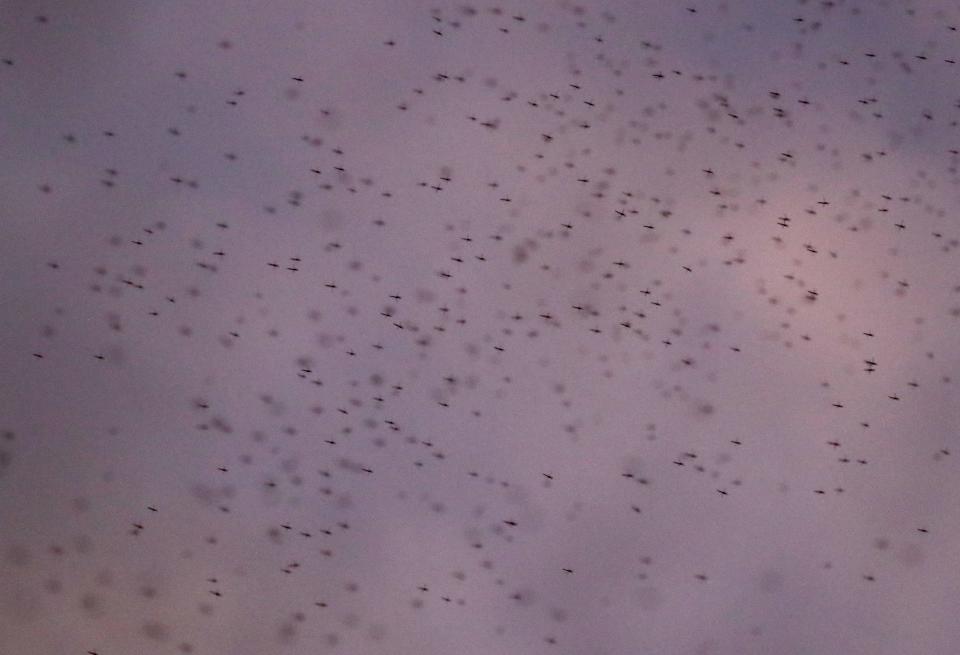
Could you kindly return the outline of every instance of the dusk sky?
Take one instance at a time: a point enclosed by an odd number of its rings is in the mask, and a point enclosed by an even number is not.
[[[48,2],[5,0],[0,12],[0,654],[443,655],[955,655],[960,652],[960,212],[960,9],[948,2],[728,0],[532,1],[480,5],[414,0],[226,0]]]

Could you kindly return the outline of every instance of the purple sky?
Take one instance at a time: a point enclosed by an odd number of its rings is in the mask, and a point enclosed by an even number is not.
[[[484,5],[406,0],[67,2],[9,1],[0,6],[0,539],[0,653],[404,654],[954,654],[960,651],[960,484],[957,471],[960,184],[960,13],[947,2],[608,1]]]

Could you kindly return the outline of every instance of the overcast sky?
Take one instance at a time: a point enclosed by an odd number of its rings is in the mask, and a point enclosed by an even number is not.
[[[466,3],[405,0],[6,1],[0,9],[0,653],[391,654],[952,654],[959,651],[960,523],[958,210],[960,13],[947,2],[729,0]]]

